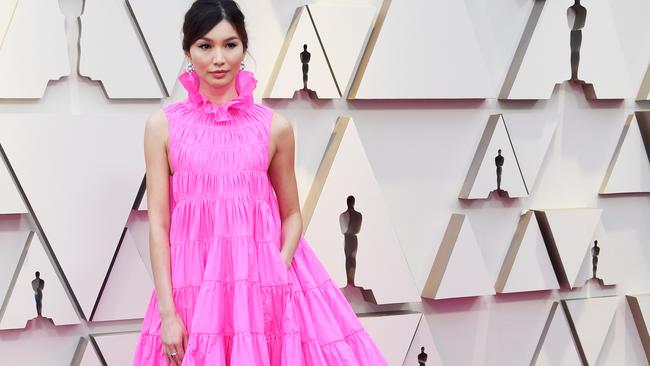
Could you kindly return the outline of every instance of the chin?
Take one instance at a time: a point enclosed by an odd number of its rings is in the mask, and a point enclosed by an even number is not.
[[[226,77],[222,78],[215,78],[212,74],[208,74],[208,76],[209,84],[216,87],[224,86],[230,84],[234,79],[233,75],[230,75],[230,72]]]

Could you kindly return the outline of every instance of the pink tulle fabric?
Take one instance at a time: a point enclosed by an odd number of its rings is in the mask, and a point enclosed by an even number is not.
[[[236,80],[237,98],[222,104],[213,104],[199,93],[199,78],[185,71],[178,78],[188,92],[188,98],[164,107],[168,121],[170,160],[175,172],[170,178],[170,258],[174,304],[189,333],[189,339],[182,365],[250,366],[379,366],[387,364],[376,345],[364,329],[341,291],[334,283],[302,235],[288,271],[281,256],[281,223],[277,199],[268,175],[268,149],[272,109],[254,102],[252,93],[256,86],[256,80],[250,71],[239,71]],[[160,340],[161,326],[155,289],[145,314],[132,365],[169,365]]]

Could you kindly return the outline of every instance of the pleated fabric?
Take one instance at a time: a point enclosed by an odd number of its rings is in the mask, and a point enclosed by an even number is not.
[[[173,300],[190,336],[182,365],[239,366],[257,365],[262,366],[379,366],[387,364],[376,345],[363,328],[352,308],[326,271],[302,235],[288,271],[281,255],[281,223],[277,199],[268,175],[268,149],[272,112],[270,108],[254,102],[252,93],[256,85],[254,75],[248,71],[239,71],[236,78],[237,98],[222,104],[213,104],[199,93],[199,78],[185,70],[178,78],[188,92],[187,99],[167,105],[164,109],[168,120],[170,160],[175,172],[170,178],[170,253]],[[145,314],[132,365],[169,365],[160,340],[161,325],[155,289]]]

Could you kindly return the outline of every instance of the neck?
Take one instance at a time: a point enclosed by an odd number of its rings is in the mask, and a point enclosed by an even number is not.
[[[213,87],[204,82],[200,83],[199,88],[199,92],[207,99],[213,104],[218,105],[225,103],[238,97],[236,87],[234,79],[230,84],[220,87]]]

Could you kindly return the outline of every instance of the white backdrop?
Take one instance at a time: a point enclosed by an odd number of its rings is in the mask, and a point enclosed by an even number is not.
[[[622,72],[630,86],[615,100],[589,100],[579,85],[546,78],[544,73],[531,69],[530,89],[556,84],[549,99],[517,101],[497,99],[522,37],[535,30],[526,28],[534,0],[416,0],[300,1],[241,0],[250,36],[250,54],[245,63],[258,79],[257,99],[285,115],[293,124],[297,141],[296,166],[301,202],[305,201],[339,115],[351,117],[388,211],[389,218],[417,289],[423,289],[452,214],[464,214],[470,223],[491,283],[496,281],[522,212],[529,209],[600,208],[603,212],[595,235],[601,244],[599,275],[618,286],[606,289],[593,285],[572,289],[438,300],[425,299],[378,305],[351,298],[355,310],[367,321],[384,352],[412,366],[422,344],[430,355],[428,365],[528,365],[535,352],[553,301],[617,296],[616,312],[600,346],[584,346],[598,353],[596,365],[643,365],[648,363],[625,296],[650,292],[649,194],[597,195],[629,113],[650,110],[650,102],[634,100],[650,62],[650,2],[643,0],[609,0],[607,16],[617,34],[608,33],[607,42],[617,44],[621,65],[612,71],[610,62],[582,59],[592,75]],[[52,277],[48,281],[62,281],[80,324],[0,331],[0,354],[9,355],[9,364],[38,365],[92,364],[96,344],[110,365],[128,364],[132,342],[142,320],[131,316],[145,310],[142,300],[125,307],[113,282],[126,276],[108,274],[122,236],[122,247],[141,257],[129,260],[117,256],[112,269],[146,275],[146,235],[142,235],[142,213],[129,211],[143,175],[142,135],[144,119],[154,109],[186,96],[181,84],[166,88],[173,65],[183,66],[179,35],[176,59],[155,36],[160,33],[169,39],[170,31],[152,32],[150,27],[180,23],[171,9],[182,8],[189,2],[180,0],[166,7],[159,22],[152,22],[147,2],[134,0],[135,18],[124,0],[110,0],[112,13],[132,37],[124,47],[110,27],[84,28],[84,22],[108,21],[93,16],[82,17],[82,0],[48,0],[48,9],[57,4],[66,21],[24,27],[25,19],[11,19],[0,47],[0,83],[3,91],[0,101],[0,141],[31,206],[29,214],[16,213],[19,200],[2,163],[0,169],[0,254],[0,266],[16,266],[16,232],[39,231],[51,242],[45,248],[55,269],[62,269],[68,282]],[[348,54],[357,61],[350,79],[338,84],[349,85],[358,76],[358,100],[334,99],[318,102],[284,99],[260,100],[278,58],[297,7],[309,4],[371,7],[383,22],[375,23],[377,34],[368,29],[366,42],[352,49],[344,38],[327,43],[332,55]],[[503,114],[531,194],[515,200],[458,200],[459,193],[490,115]],[[45,51],[35,53],[49,33],[63,30],[68,44],[58,43],[69,57],[70,75],[49,82],[40,99],[22,99],[27,85],[17,84],[61,69]],[[573,343],[563,324],[553,324],[539,355],[553,355]],[[126,94],[78,74],[79,65],[85,64],[114,85],[126,85]],[[116,69],[116,60],[130,60],[129,48],[142,47],[137,70]],[[33,41],[21,45],[10,38],[13,23],[32,31]],[[423,313],[413,342],[414,323],[394,322],[403,311]],[[581,305],[569,307],[588,315],[594,327],[609,316]],[[87,267],[68,252],[76,245],[88,245],[81,253],[94,252]],[[140,69],[147,72],[133,89],[121,79]],[[565,22],[552,39],[565,40],[567,49],[570,30]],[[8,288],[13,281],[1,270],[0,289]],[[90,157],[103,162],[102,169],[87,169]],[[84,29],[92,29],[94,42],[84,46]],[[591,18],[587,12],[587,25],[597,27],[603,13]],[[118,311],[106,312],[113,300],[125,314],[120,320]],[[86,0],[86,9],[97,9],[104,1]],[[587,256],[580,273],[589,275],[591,261]],[[2,77],[13,70],[25,74],[21,79]],[[74,148],[92,149],[85,157],[73,154]],[[139,279],[137,287],[148,290],[148,279]],[[583,47],[593,42],[585,27]],[[149,54],[144,43],[164,49]],[[566,68],[569,64],[569,54],[558,54]],[[153,70],[164,61],[161,80]],[[62,206],[60,218],[55,215],[53,201]],[[90,321],[94,307],[103,321]],[[96,128],[73,128],[84,123],[102,125]],[[14,6],[26,6],[36,0],[18,0]],[[469,278],[476,273],[470,265],[464,271]],[[89,281],[81,281],[83,271],[90,271]],[[18,93],[5,99],[13,84]],[[97,335],[95,343],[85,343],[91,335]],[[11,323],[25,323],[28,319],[12,319]],[[149,26],[139,34],[137,24]],[[12,1],[0,7],[13,10]],[[1,51],[9,43],[12,53]],[[539,362],[555,358],[539,356]],[[379,311],[386,319],[371,315]],[[2,303],[10,303],[1,292]]]

